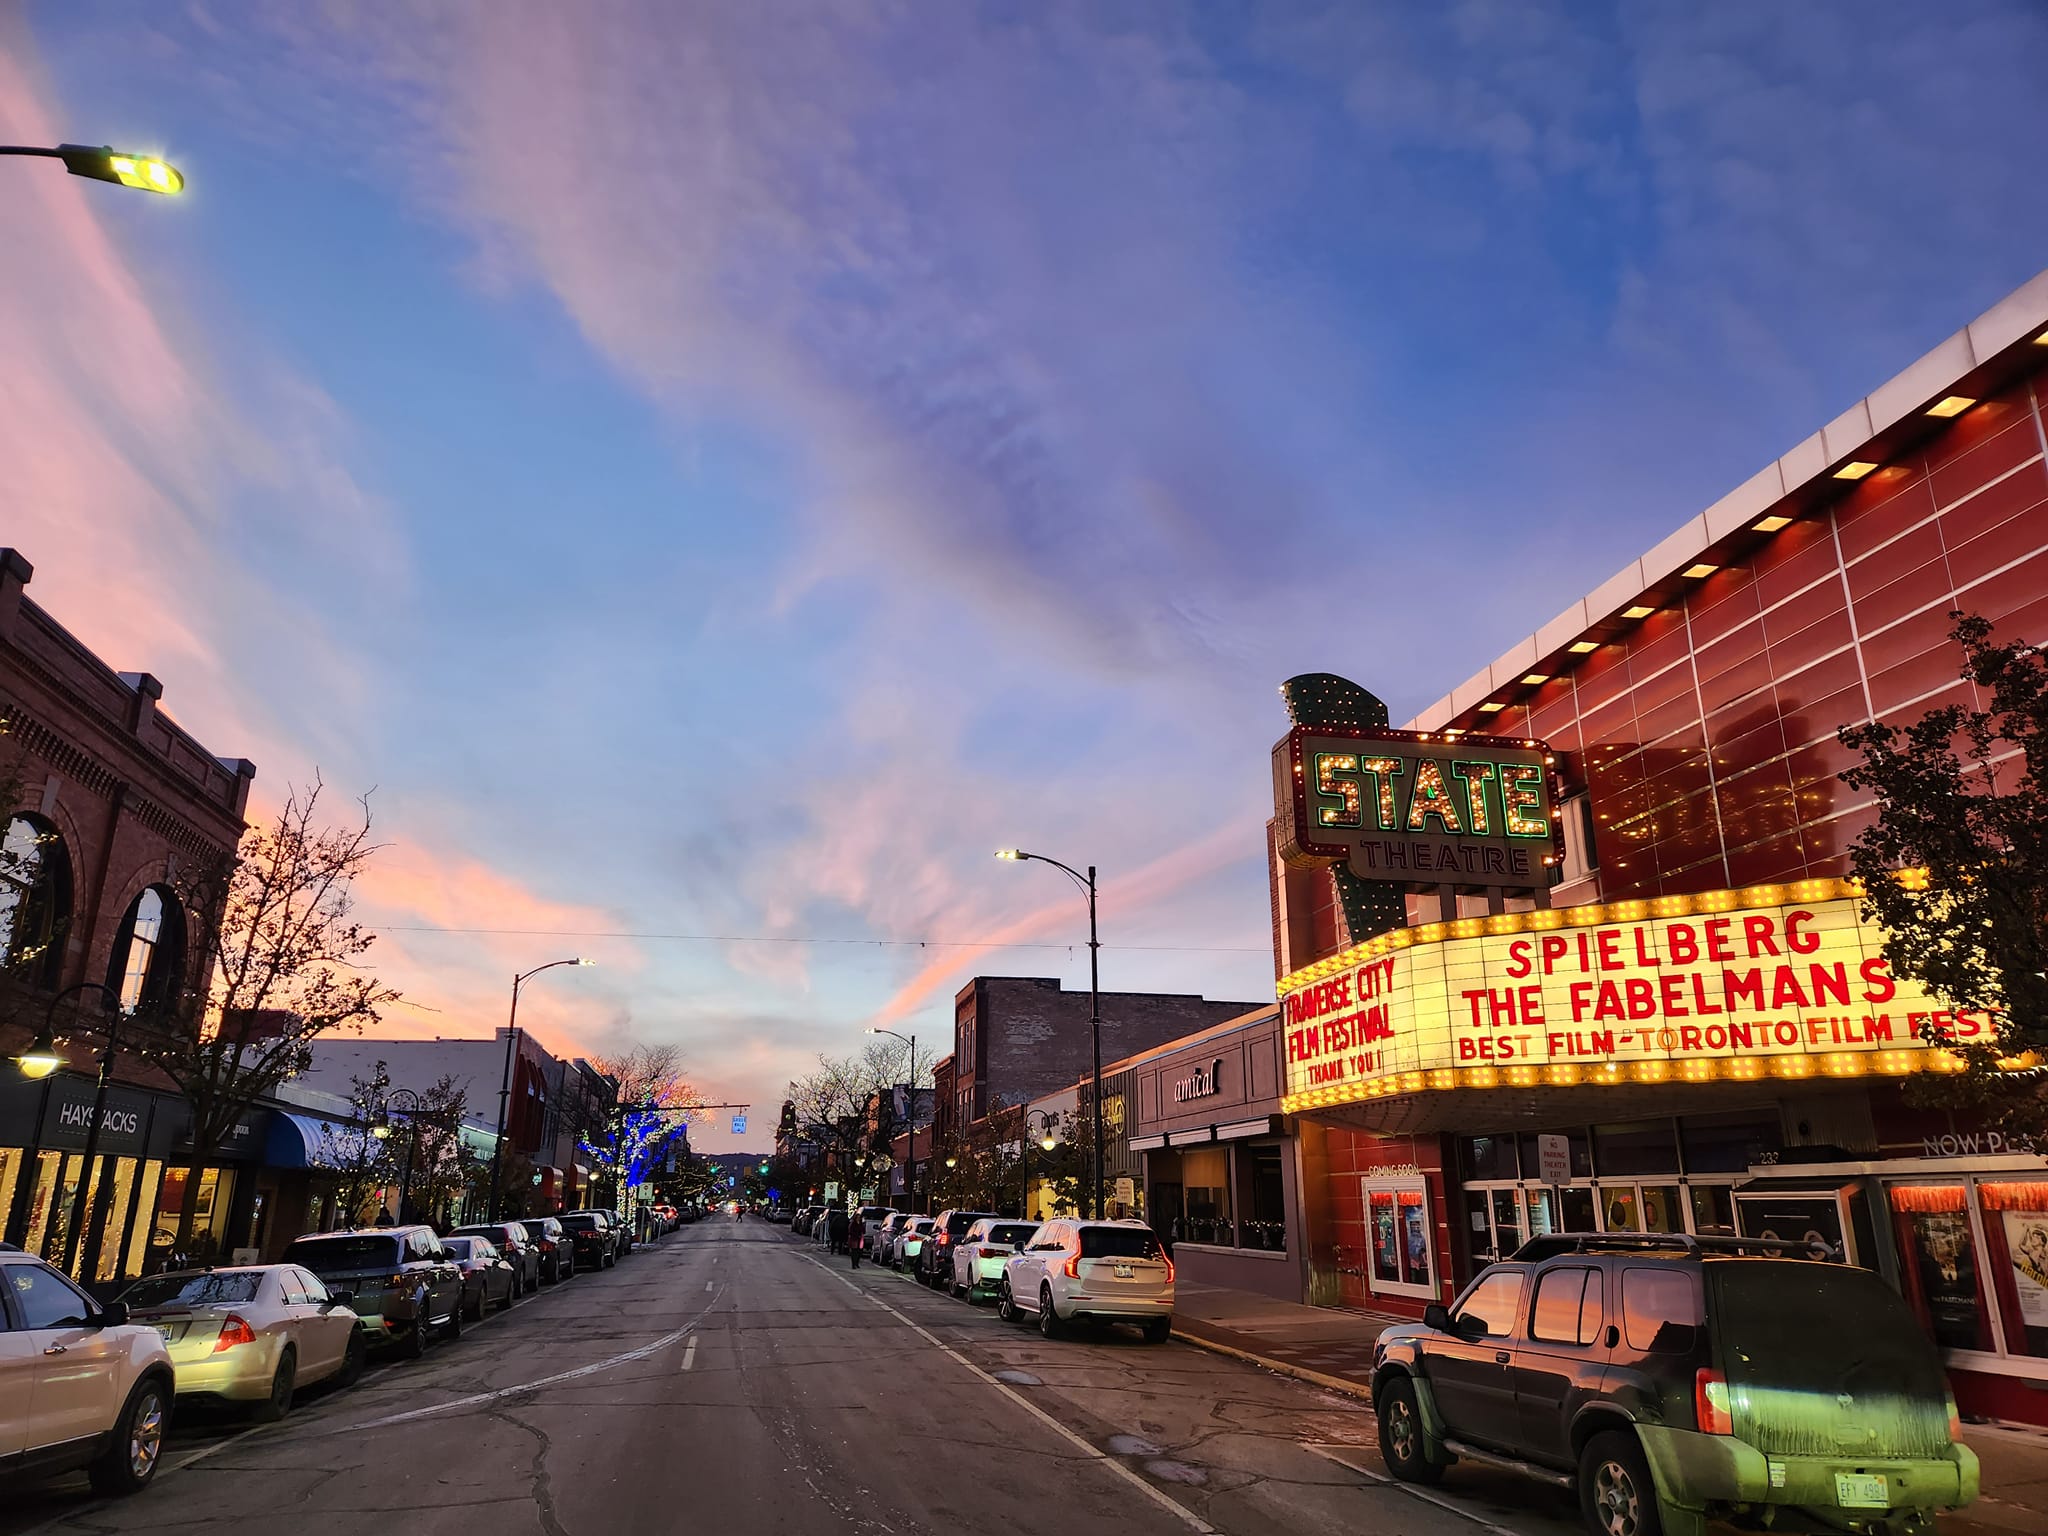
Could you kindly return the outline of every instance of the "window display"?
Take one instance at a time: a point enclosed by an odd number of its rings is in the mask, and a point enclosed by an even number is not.
[[[1367,1277],[1371,1291],[1425,1297],[1435,1297],[1432,1225],[1426,1187],[1421,1179],[1411,1177],[1398,1179],[1368,1178],[1363,1189],[1367,1231]]]
[[[1965,1187],[1958,1185],[1901,1185],[1891,1188],[1890,1199],[1904,1255],[1907,1290],[1936,1342],[1946,1348],[1975,1350],[1992,1348],[1984,1323],[1978,1272]]]
[[[2004,1343],[2009,1354],[2048,1359],[2048,1178],[1984,1180],[1977,1187],[1982,1215],[1988,1273],[2003,1322]]]

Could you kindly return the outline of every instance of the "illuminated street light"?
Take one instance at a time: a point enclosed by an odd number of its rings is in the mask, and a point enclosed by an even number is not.
[[[31,1045],[15,1059],[22,1075],[31,1080],[39,1080],[47,1077],[64,1065],[65,1059],[57,1049],[51,1032],[47,1027],[38,1033]]]
[[[19,146],[0,146],[0,155],[61,159],[70,174],[109,182],[140,190],[166,195],[180,194],[186,184],[183,175],[168,163],[155,157],[116,151],[108,146],[97,147],[67,144],[51,148]]]

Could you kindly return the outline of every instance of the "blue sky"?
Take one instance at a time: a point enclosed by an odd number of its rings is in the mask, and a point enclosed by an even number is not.
[[[0,25],[3,134],[162,148],[187,171],[190,195],[163,204],[14,162],[0,279],[0,496],[43,601],[118,667],[158,673],[168,709],[216,751],[257,760],[260,792],[320,770],[339,793],[371,789],[390,847],[367,895],[409,1031],[480,1034],[498,1022],[507,972],[583,948],[600,969],[550,974],[521,1014],[560,1045],[676,1039],[710,1097],[752,1099],[762,1137],[783,1080],[817,1052],[853,1050],[867,1022],[947,1035],[951,991],[977,969],[1086,977],[1081,937],[1081,913],[1056,875],[988,857],[1013,841],[1104,870],[1106,942],[1105,985],[1259,999],[1271,990],[1261,821],[1284,676],[1333,669],[1413,712],[2044,265],[2047,17],[2035,4],[936,5],[141,4],[72,0]],[[558,937],[594,933],[1007,942],[983,948]]]

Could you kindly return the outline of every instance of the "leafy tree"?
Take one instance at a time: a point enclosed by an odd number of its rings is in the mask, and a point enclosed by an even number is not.
[[[1962,653],[1962,676],[1976,685],[1988,707],[1945,706],[1902,728],[1876,722],[1841,728],[1840,739],[1864,758],[1840,776],[1849,787],[1874,791],[1879,815],[1850,848],[1853,871],[1865,886],[1869,918],[1883,927],[1894,972],[1919,981],[1958,1010],[1997,1018],[1996,1035],[1987,1042],[1965,1042],[1932,1021],[1922,1026],[1923,1039],[1962,1058],[1964,1071],[1915,1080],[1914,1093],[1923,1101],[1970,1107],[2007,1133],[2048,1138],[2048,1071],[2037,1064],[2005,1071],[1998,1062],[2048,1055],[2048,665],[2039,649],[2016,639],[1995,644],[1989,621],[1957,611],[1952,634]]]

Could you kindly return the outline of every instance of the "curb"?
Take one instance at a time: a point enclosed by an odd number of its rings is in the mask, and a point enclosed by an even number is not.
[[[1202,1349],[1253,1364],[1269,1371],[1359,1399],[1371,1407],[1372,1392],[1369,1384],[1281,1361],[1176,1328],[1173,1337]]]

